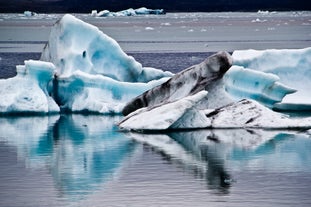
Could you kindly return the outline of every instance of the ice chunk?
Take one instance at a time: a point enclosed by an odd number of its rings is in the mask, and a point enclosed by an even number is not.
[[[158,105],[166,102],[170,102],[175,101],[203,90],[208,90],[210,85],[223,77],[227,70],[231,67],[232,61],[231,57],[228,53],[224,52],[220,52],[216,54],[209,57],[203,62],[197,65],[195,65],[176,74],[171,79],[164,83],[150,90],[135,98],[130,102],[126,105],[122,112],[125,116],[126,115],[142,107],[150,107]]]
[[[284,96],[297,91],[284,85],[278,82],[280,77],[270,73],[265,73],[260,71],[256,71],[249,69],[237,66],[232,66],[229,71],[225,74],[224,79],[225,90],[233,97],[237,100],[245,98],[249,98],[257,101],[261,103],[270,108],[273,108],[275,103],[281,102]]]
[[[24,15],[27,17],[36,16],[37,14],[37,13],[30,11],[24,11]]]
[[[154,14],[157,15],[165,14],[165,11],[162,9],[148,9],[145,7],[140,7],[142,8],[135,9],[135,13],[138,15]]]
[[[159,106],[144,108],[137,110],[130,114],[126,117],[119,123],[119,127],[124,129],[135,130],[166,130],[170,128],[204,128],[210,124],[205,116],[203,112],[197,110],[195,107],[202,99],[204,99],[207,93],[206,91],[202,91],[194,95],[186,97],[171,103],[164,104]]]
[[[305,48],[303,49],[290,49],[276,50],[276,49],[257,51],[259,50],[246,50],[234,51],[233,56],[234,61],[234,65],[237,65],[256,70],[275,74],[280,78],[279,82],[297,90],[297,92],[290,95],[286,96],[282,102],[277,104],[274,106],[276,109],[289,110],[311,110],[311,98],[310,94],[311,84],[311,48]]]
[[[30,61],[25,61],[25,65],[17,66],[17,74],[15,77],[3,80],[0,80],[0,94],[1,98],[0,107],[0,113],[50,113],[59,112],[59,107],[55,102],[50,96],[50,84],[53,78],[55,69],[54,65],[51,63],[40,61],[28,60]]]
[[[150,81],[147,83],[140,83],[124,82],[118,81],[106,76],[89,74],[81,71],[76,71],[68,77],[59,77],[56,82],[57,86],[54,91],[53,95],[62,110],[66,111],[99,113],[106,114],[112,114],[121,113],[122,110],[126,103],[136,96],[151,88],[161,84],[169,78],[163,78],[158,80]]]
[[[132,57],[125,54],[116,41],[103,33],[98,28],[88,24],[70,15],[66,15],[52,27],[49,41],[42,54],[41,60],[50,61],[55,64],[57,71],[57,76],[54,82],[53,96],[63,110],[74,111],[89,111],[99,113],[119,113],[125,104],[132,98],[155,86],[164,82],[174,74],[148,67],[144,67]]]
[[[311,118],[290,118],[283,114],[275,112],[268,108],[263,106],[255,101],[245,99],[240,101],[218,109],[216,109],[213,111],[209,111],[206,115],[211,122],[211,126],[209,127],[216,128],[254,128],[277,129],[294,129],[299,128],[306,129],[311,128]]]
[[[69,76],[75,71],[79,70],[91,74],[98,74],[109,77],[119,81],[130,82],[146,82],[168,76],[172,75],[171,73],[149,68],[145,68],[132,57],[125,54],[116,41],[102,32],[96,27],[80,20],[71,15],[67,14],[52,27],[48,43],[44,49],[41,58],[41,60],[52,62],[56,66],[57,70],[58,76]]]
[[[131,8],[124,10],[116,12],[111,12],[108,10],[103,10],[98,13],[97,14],[97,10],[92,10],[91,16],[101,17],[124,16],[130,16],[143,15],[147,15],[151,14],[156,15],[160,15],[165,14],[165,11],[162,9],[148,9],[145,7],[140,7],[142,8],[135,9]]]
[[[201,101],[201,108],[218,108],[239,100],[246,98],[255,100],[270,108],[273,108],[275,103],[281,102],[284,96],[295,91],[295,90],[284,85],[279,82],[279,78],[275,75],[236,66],[231,66],[231,56],[227,53],[221,52],[207,58],[204,62],[191,67],[175,75],[168,81],[154,88],[135,98],[126,105],[122,112],[125,116],[126,115],[139,108],[144,107],[155,106],[160,104],[177,100],[202,90],[207,90],[208,92],[206,99]]]
[[[254,128],[277,129],[306,129],[311,128],[311,118],[300,118],[294,119],[290,118],[285,115],[275,112],[268,108],[254,101],[244,99],[238,102],[213,110],[208,110],[206,111],[200,110],[195,106],[205,97],[204,90],[195,95],[187,97],[175,102],[161,105],[153,108],[141,109],[130,114],[121,121],[118,125],[122,128],[130,130],[156,130],[179,129],[208,128]],[[192,104],[186,105],[187,101],[191,101]]]

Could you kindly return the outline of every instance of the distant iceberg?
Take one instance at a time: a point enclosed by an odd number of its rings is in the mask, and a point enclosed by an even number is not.
[[[30,11],[24,11],[24,15],[27,17],[36,16],[37,14],[37,13]]]
[[[111,12],[108,10],[103,10],[99,12],[96,11],[98,10],[92,10],[91,15],[91,16],[98,17],[104,17],[121,16],[129,16],[146,15],[150,15],[148,14],[157,15],[161,15],[165,14],[165,11],[162,9],[148,9],[145,7],[140,7],[142,8],[134,9],[130,8],[128,9],[116,12]]]

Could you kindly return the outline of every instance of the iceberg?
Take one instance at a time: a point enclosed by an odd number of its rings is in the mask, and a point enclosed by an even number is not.
[[[25,61],[25,66],[17,66],[17,76],[7,80],[1,80],[0,96],[4,97],[0,104],[0,113],[53,113],[62,111],[77,112],[87,112],[107,114],[111,114],[120,113],[125,104],[134,97],[168,80],[173,74],[169,72],[165,72],[154,68],[144,67],[132,57],[125,54],[116,41],[102,32],[96,27],[86,23],[78,19],[71,15],[67,14],[62,17],[51,29],[49,40],[42,53],[40,61]]]
[[[218,82],[232,65],[232,59],[230,55],[226,52],[220,52],[216,54],[209,57],[201,63],[188,68],[176,74],[166,82],[158,86],[147,91],[139,96],[135,98],[126,105],[122,111],[123,115],[127,115],[132,112],[142,107],[152,107],[161,104],[174,101],[196,93],[200,91],[204,90],[213,84]]]
[[[270,73],[277,75],[282,83],[292,88],[297,90],[297,92],[286,96],[282,102],[275,104],[273,108],[277,110],[311,110],[311,99],[310,95],[311,81],[311,71],[310,67],[311,63],[311,48],[297,49],[288,49],[278,50],[274,49],[266,50],[258,51],[260,50],[238,50],[233,52],[233,64],[236,65],[255,70]]]
[[[111,12],[108,10],[103,10],[99,12],[96,11],[98,10],[92,10],[91,15],[91,16],[98,17],[105,17],[122,16],[129,16],[146,15],[151,15],[149,14],[156,15],[161,15],[165,14],[165,11],[162,9],[148,9],[145,7],[140,7],[142,8],[134,9],[130,8],[128,9],[116,12]]]
[[[207,91],[203,91],[191,96],[186,96],[186,97],[173,102],[160,105],[152,107],[146,107],[137,110],[131,113],[127,116],[118,124],[120,128],[124,129],[137,130],[166,130],[170,128],[204,128],[208,126],[207,119],[204,113],[200,113],[201,111],[196,110],[195,106],[207,95]]]
[[[27,17],[36,16],[37,14],[37,13],[30,11],[24,11],[24,13],[23,14]]]
[[[56,77],[54,81],[54,89],[52,95],[61,108],[61,110],[77,112],[85,111],[99,113],[120,113],[125,103],[134,97],[151,88],[164,82],[174,74],[149,67],[144,67],[132,57],[125,54],[116,41],[102,32],[96,27],[86,23],[72,16],[67,14],[52,27],[49,41],[44,49],[40,60],[52,62],[56,68]]]
[[[55,67],[52,63],[40,61],[29,60],[25,61],[25,65],[20,65],[16,67],[17,75],[14,77],[7,79],[0,79],[0,92],[1,96],[0,109],[0,113],[58,113],[60,110],[58,106],[54,100],[50,95],[51,91],[51,85],[55,71]]]
[[[223,51],[208,58],[203,62],[178,73],[169,80],[161,85],[155,87],[135,98],[126,105],[122,112],[126,117],[118,124],[123,129],[140,131],[157,130],[186,129],[209,128],[261,128],[278,129],[276,128],[289,129],[302,128],[306,129],[311,127],[311,118],[297,119],[293,119],[283,114],[274,112],[270,109],[280,109],[284,104],[282,101],[285,96],[296,92],[295,85],[287,86],[289,81],[284,80],[284,73],[276,73],[275,66],[270,66],[274,69],[268,71],[254,70],[261,66],[262,60],[249,63],[246,61],[255,59],[254,57],[250,58],[247,54],[240,55],[235,52],[232,60],[230,55]],[[304,58],[297,60],[293,67],[297,67],[301,64],[307,62],[309,49],[302,50]],[[308,65],[302,65],[302,70],[308,72]],[[242,61],[244,56],[246,56],[246,60]],[[280,65],[285,61],[280,61]],[[307,74],[307,79],[311,76]],[[143,124],[139,120],[144,120]],[[298,52],[296,55],[300,56]]]
[[[274,108],[276,103],[277,104],[282,101],[285,96],[296,92],[296,90],[283,84],[278,76],[271,73],[267,73],[235,65],[230,68],[230,70],[224,75],[223,82],[226,93],[230,94],[230,97],[236,101],[240,100],[244,98],[248,98],[256,101],[270,108]],[[223,105],[218,104],[219,107]]]
[[[207,95],[207,91],[202,91],[192,96],[188,96],[177,101],[152,107],[144,108],[131,113],[127,116],[119,123],[119,127],[126,130],[143,131],[161,131],[181,129],[217,128],[231,129],[232,128],[252,128],[275,129],[307,129],[311,128],[311,118],[299,118],[295,119],[274,111],[262,105],[255,101],[244,99],[238,102],[235,102],[226,106],[215,109],[203,110],[198,107],[198,103],[203,100],[204,100]]]
[[[115,40],[105,34],[96,27],[82,21],[67,13],[51,29],[51,33],[47,44],[42,53],[40,61],[25,61],[25,66],[17,66],[17,76],[9,79],[0,81],[0,95],[4,98],[0,105],[0,113],[58,113],[63,111],[108,114],[118,114],[122,112],[126,117],[119,124],[120,128],[139,130],[164,130],[175,129],[261,127],[266,128],[304,128],[310,126],[304,118],[301,124],[281,114],[278,114],[267,108],[277,109],[286,108],[288,103],[283,101],[284,96],[296,92],[304,99],[308,84],[293,84],[299,80],[307,81],[311,77],[308,68],[311,49],[278,51],[250,52],[234,51],[233,58],[226,52],[220,52],[209,57],[201,63],[175,74],[152,68],[144,67],[132,57],[127,55],[121,48]],[[278,55],[285,53],[284,57],[292,58],[287,66],[283,64]],[[141,8],[134,11],[140,13],[146,12],[146,8]],[[298,75],[292,71],[298,67]],[[292,73],[292,78],[287,74],[288,70]],[[305,102],[299,102],[296,107],[300,106]],[[142,119],[147,121],[140,124]],[[268,65],[273,60],[274,64]],[[239,114],[234,113],[240,110]]]
[[[201,102],[201,108],[218,108],[240,100],[244,98],[255,100],[272,109],[276,103],[281,102],[284,97],[288,94],[296,92],[297,91],[279,82],[280,78],[276,75],[234,65],[232,66],[233,61],[230,55],[226,52],[219,52],[209,57],[201,63],[190,67],[176,74],[166,82],[147,91],[133,99],[126,105],[122,111],[123,115],[127,115],[132,112],[142,107],[150,107],[174,101],[196,93],[203,90],[207,90],[208,92],[205,100]]]

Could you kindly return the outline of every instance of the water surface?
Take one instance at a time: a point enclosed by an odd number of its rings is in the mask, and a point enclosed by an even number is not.
[[[239,206],[243,205],[254,206],[309,206],[311,202],[311,138],[308,132],[248,130],[205,130],[181,132],[165,134],[145,134],[122,132],[115,125],[122,117],[70,115],[55,116],[13,117],[0,117],[0,206],[143,206],[147,204],[151,206]]]

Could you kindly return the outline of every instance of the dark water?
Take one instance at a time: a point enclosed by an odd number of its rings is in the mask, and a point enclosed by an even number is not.
[[[15,76],[16,74],[16,65],[24,65],[24,61],[30,59],[37,60],[40,58],[41,54],[39,53],[0,53],[0,79],[2,78],[6,78]]]
[[[127,53],[132,56],[139,62],[144,66],[148,67],[152,67],[164,70],[167,70],[175,73],[188,67],[201,62],[209,56],[214,53],[208,52],[204,53]],[[25,60],[33,59],[34,60],[39,60],[42,53],[0,53],[0,78],[5,78],[12,77],[16,75],[16,65],[23,65]]]
[[[158,206],[311,206],[311,131],[289,131],[237,130],[207,130],[180,132],[165,134],[141,134],[120,132],[116,125],[122,117],[92,115],[88,116],[63,114],[54,116],[21,116],[0,117],[0,206]],[[144,65],[170,70],[175,72],[202,61],[210,54],[204,53],[171,53],[167,54],[151,53],[132,53],[133,57]],[[14,76],[14,64],[22,64],[25,59],[39,59],[40,53],[1,53],[0,69],[1,78]]]

